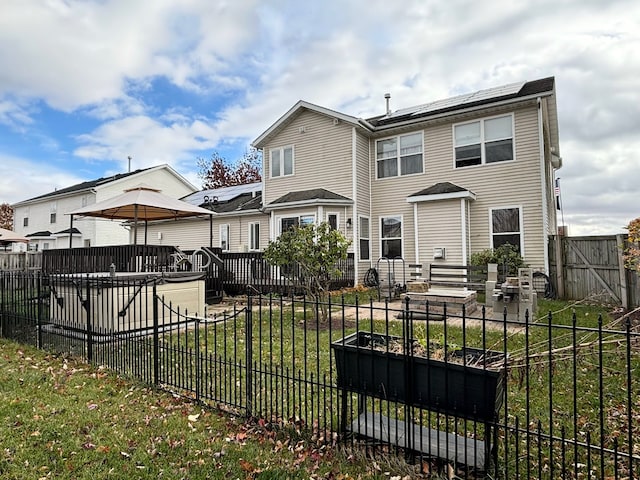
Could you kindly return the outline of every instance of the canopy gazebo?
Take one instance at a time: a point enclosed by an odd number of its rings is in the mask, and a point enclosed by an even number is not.
[[[133,222],[134,235],[133,244],[137,244],[137,228],[139,220],[145,220],[145,245],[146,243],[147,225],[148,221],[175,219],[208,215],[210,220],[210,246],[212,246],[213,236],[213,218],[214,212],[162,194],[160,190],[144,184],[140,185],[127,189],[121,194],[112,198],[90,205],[81,208],[68,213],[71,219],[70,229],[73,229],[74,217],[95,217],[113,220],[124,220]],[[71,236],[70,237],[70,248],[72,247]]]

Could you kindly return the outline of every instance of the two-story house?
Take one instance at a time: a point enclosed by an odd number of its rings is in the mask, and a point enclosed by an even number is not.
[[[296,104],[255,140],[254,146],[263,151],[264,167],[263,208],[270,216],[270,239],[274,238],[291,225],[328,221],[351,237],[359,277],[381,257],[401,257],[409,263],[428,264],[434,262],[466,264],[473,252],[509,243],[514,244],[532,267],[548,272],[548,236],[556,233],[556,215],[553,186],[554,171],[561,167],[554,77],[512,84],[394,111],[388,109],[384,115],[368,119],[360,119],[302,101]]]
[[[81,183],[19,202],[13,205],[15,231],[29,238],[29,249],[38,250],[68,247],[71,234],[73,247],[81,247],[126,244],[130,243],[130,230],[121,223],[90,217],[85,217],[75,220],[72,229],[68,212],[117,196],[127,189],[142,183],[152,185],[166,195],[178,198],[197,191],[197,188],[167,164],[115,175]]]

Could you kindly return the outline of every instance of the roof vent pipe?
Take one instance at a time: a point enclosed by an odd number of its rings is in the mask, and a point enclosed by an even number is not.
[[[390,107],[390,102],[391,94],[389,93],[385,93],[384,97],[386,100],[386,113],[388,116],[391,112]]]

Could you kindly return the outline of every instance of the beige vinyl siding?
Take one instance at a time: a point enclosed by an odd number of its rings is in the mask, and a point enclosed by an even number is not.
[[[333,118],[314,112],[304,110],[279,132],[264,148],[265,182],[264,200],[266,205],[287,193],[317,188],[323,188],[352,199],[352,126],[340,121],[336,125]],[[270,173],[270,149],[290,146],[294,146],[294,175],[271,178]],[[304,127],[304,132],[300,132],[300,127]]]
[[[183,250],[194,250],[204,246],[209,246],[209,219],[193,218],[195,219],[184,219],[168,221],[149,223],[147,236],[149,245],[166,245],[177,246]],[[217,228],[214,221],[214,246],[219,246],[215,243],[218,237]],[[142,240],[140,228],[139,230],[139,241]],[[160,232],[162,238],[157,238]]]
[[[169,245],[178,246],[184,250],[190,250],[197,249],[203,246],[209,246],[210,233],[209,226],[209,219],[194,218],[196,219],[182,219],[173,221],[150,223],[148,231],[148,243],[154,245]],[[248,248],[248,223],[255,222],[260,222],[260,246],[262,251],[268,243],[269,217],[263,214],[254,214],[256,215],[215,216],[213,220],[213,247],[220,247],[220,225],[228,223],[229,227],[230,252],[241,252]],[[143,231],[139,229],[139,241],[143,240]],[[158,238],[158,232],[162,233],[162,239]]]
[[[524,219],[525,258],[531,266],[544,268],[543,222],[539,143],[536,106],[533,104],[524,108],[513,110],[492,111],[491,116],[514,112],[515,161],[454,169],[453,121],[426,126],[424,133],[424,174],[404,177],[376,180],[374,168],[371,173],[372,189],[372,209],[376,219],[381,216],[402,214],[404,218],[404,250],[406,259],[413,262],[414,252],[413,206],[405,201],[408,196],[437,183],[450,182],[471,191],[477,195],[477,200],[470,202],[470,251],[473,252],[489,248],[489,209],[507,206],[522,206]],[[379,239],[379,221],[372,222],[374,238]],[[373,242],[374,251],[374,261],[379,255],[379,240]],[[486,117],[478,114],[474,117],[465,117],[464,121]],[[375,140],[371,139],[371,151],[375,152]],[[370,154],[370,163],[375,166],[375,156]]]
[[[427,271],[425,266],[431,263],[438,263],[461,264],[463,259],[462,244],[461,199],[451,199],[449,200],[422,202],[418,204],[419,259],[417,263],[423,264],[423,271]],[[433,247],[444,247],[446,251],[444,260],[433,260]]]

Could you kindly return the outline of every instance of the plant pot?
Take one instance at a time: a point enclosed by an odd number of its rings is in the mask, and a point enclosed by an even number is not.
[[[487,422],[494,420],[502,404],[505,367],[490,369],[481,366],[470,366],[474,359],[481,359],[483,355],[489,363],[504,362],[505,355],[500,352],[470,348],[464,348],[451,351],[447,361],[388,351],[385,347],[391,341],[403,342],[403,338],[359,331],[332,343],[336,362],[338,387],[365,395],[406,404],[472,420]],[[408,343],[418,343],[412,339]]]

